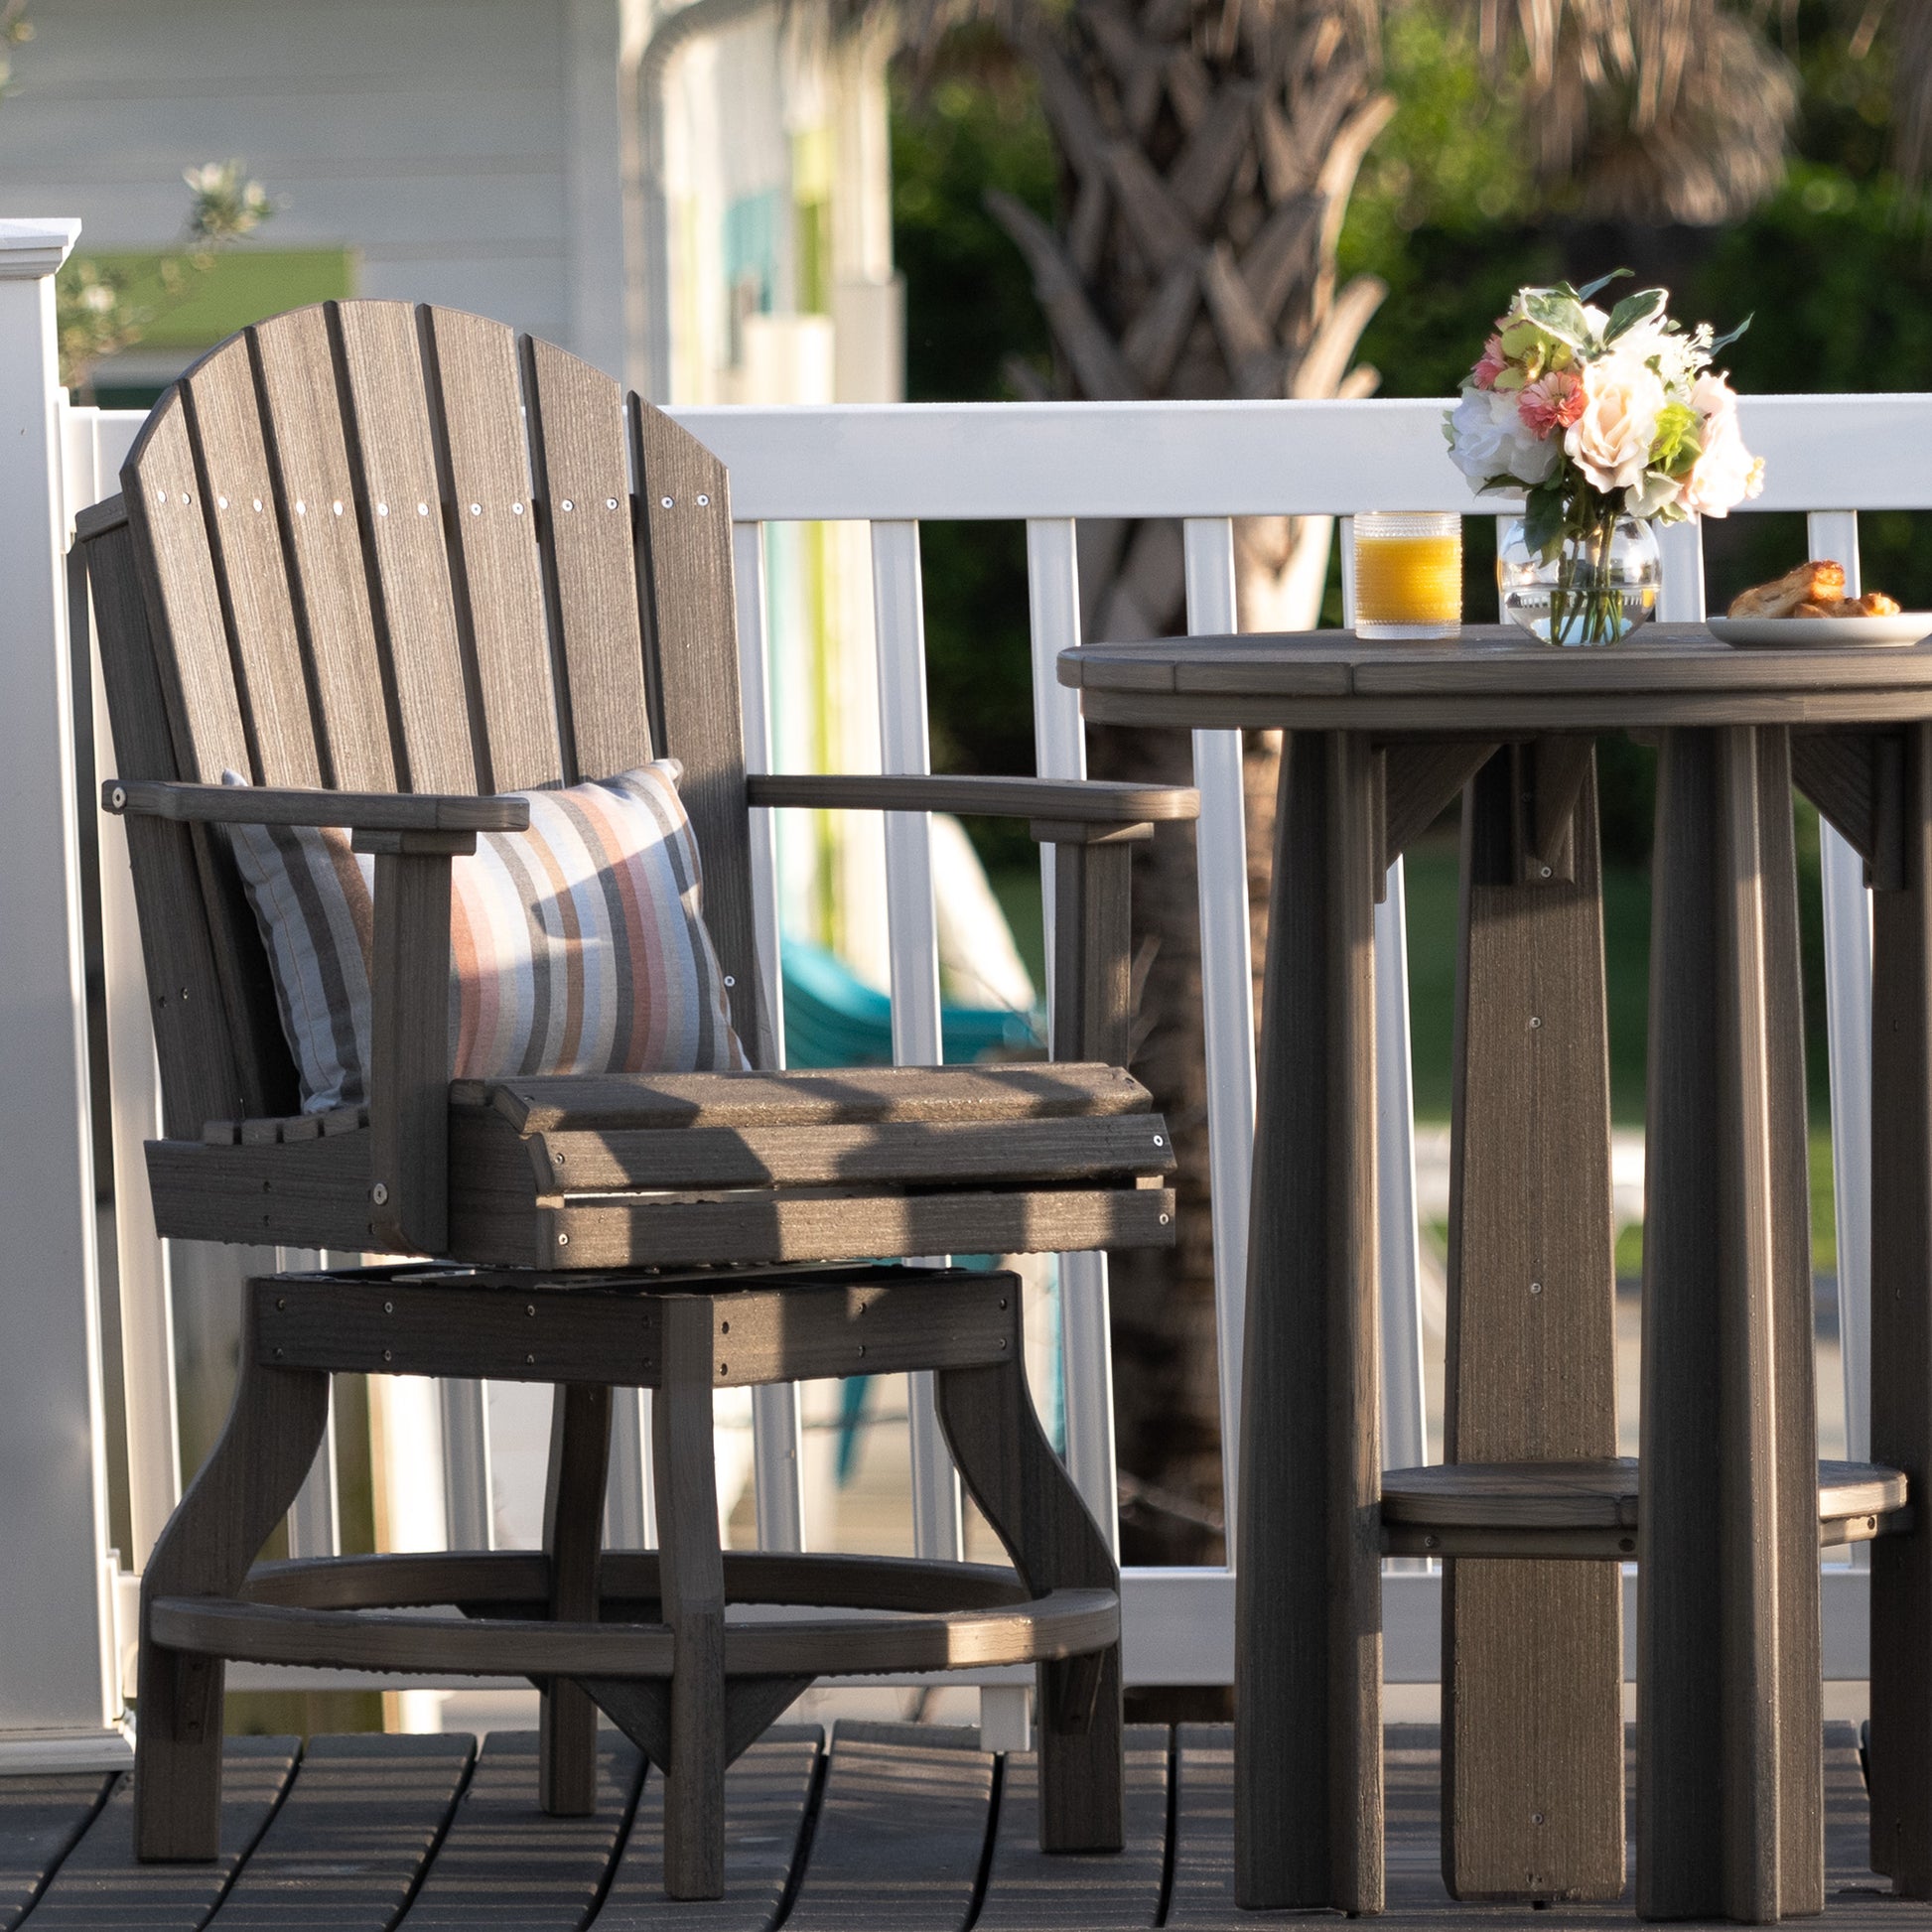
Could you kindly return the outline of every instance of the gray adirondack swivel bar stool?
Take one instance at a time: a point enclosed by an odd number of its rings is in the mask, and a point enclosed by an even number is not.
[[[1103,1536],[1038,1430],[1026,1387],[1015,1277],[877,1265],[879,1257],[1104,1249],[1173,1239],[1169,1136],[1128,1073],[1128,870],[1134,842],[1197,807],[1191,791],[1013,779],[749,777],[744,763],[727,474],[686,432],[576,357],[473,315],[353,301],[280,316],[215,348],[162,397],[123,470],[123,493],[80,519],[116,750],[104,803],[126,817],[163,1077],[166,1139],[148,1148],[157,1227],[162,1235],[428,1259],[249,1283],[238,1388],[226,1432],[159,1542],[144,1576],[135,1819],[141,1859],[215,1856],[225,1659],[531,1676],[543,1693],[542,1803],[554,1813],[592,1809],[600,1707],[666,1774],[666,1890],[690,1898],[723,1890],[723,1769],[816,1675],[1036,1662],[1044,1848],[1118,1848],[1122,1829],[1118,1573]],[[779,1072],[757,1002],[748,812],[755,806],[966,810],[1024,816],[1058,853],[1053,1064]],[[547,796],[656,759],[678,761],[722,994],[751,1067],[662,1073],[489,1069],[452,1080],[452,892],[467,856],[519,836]],[[714,1389],[856,1372],[932,1371],[954,1459],[1015,1567],[721,1551],[711,1443]],[[483,1377],[557,1384],[545,1550],[253,1564],[322,1441],[330,1371]],[[366,1098],[305,1111],[267,952],[237,867],[244,828],[275,841],[342,827],[373,862]],[[651,1388],[660,1550],[600,1551],[613,1384]],[[729,1623],[727,1601],[830,1606],[824,1616]]]

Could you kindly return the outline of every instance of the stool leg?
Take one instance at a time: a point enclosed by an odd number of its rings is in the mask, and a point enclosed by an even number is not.
[[[594,1622],[599,1614],[599,1570],[611,1432],[612,1392],[608,1386],[573,1384],[559,1386],[554,1394],[545,1508],[545,1545],[551,1561],[550,1616],[559,1621]],[[591,1816],[596,1810],[598,1708],[584,1688],[571,1679],[552,1679],[544,1688],[540,1705],[539,1799],[542,1810],[553,1816]]]
[[[1654,888],[1645,1264],[1639,1615],[1638,1911],[1654,1919],[1720,1914],[1754,1923],[1823,1909],[1822,1762],[1815,1449],[1802,1042],[1787,737],[1781,731],[1669,731],[1661,755]]]
[[[1258,1110],[1248,1281],[1237,1524],[1236,1900],[1242,1907],[1324,1907],[1374,1913],[1383,1907],[1378,1361],[1373,939],[1378,774],[1367,741],[1348,734],[1292,733],[1283,751],[1260,1048]]]
[[[1031,1591],[1037,1595],[1056,1587],[1119,1587],[1119,1575],[1105,1538],[1040,1431],[1025,1379],[1018,1279],[1013,1278],[1011,1361],[999,1366],[938,1371],[935,1380],[939,1418],[960,1474]],[[1041,1665],[1037,1674],[1041,1850],[1049,1852],[1120,1851],[1124,1841],[1123,1694],[1118,1641],[1104,1651]]]
[[[239,1588],[253,1560],[300,1490],[326,1434],[330,1377],[324,1371],[279,1369],[261,1362],[255,1297],[266,1284],[250,1283],[245,1291],[239,1376],[224,1432],[157,1541],[143,1575],[134,1809],[135,1854],[140,1861],[211,1861],[218,1853],[223,1716],[222,1660],[168,1650],[150,1636],[155,1598],[179,1594],[232,1594]]]
[[[724,1895],[724,1784],[727,1761],[724,1657],[724,1582],[719,1532],[713,1428],[713,1303],[696,1296],[663,1298],[662,1379],[651,1406],[663,1615],[674,1639],[664,1803],[664,1881],[667,1897],[714,1900]]]
[[[1904,1897],[1932,1898],[1932,728],[1918,723],[1905,727],[1902,766],[1902,881],[1878,873],[1873,900],[1871,1356],[1873,1459],[1906,1471],[1916,1516],[1910,1532],[1881,1538],[1871,1546],[1869,1783],[1871,1796],[1871,1863]]]
[[[1477,1462],[1613,1456],[1616,1452],[1615,1326],[1601,902],[1593,759],[1587,740],[1503,748],[1464,791],[1449,1282],[1445,1460]],[[1443,1865],[1447,1888],[1460,1900],[1617,1899],[1625,1886],[1621,1584],[1613,1564],[1482,1560],[1448,1563],[1444,1595]],[[1575,797],[1567,831],[1542,824],[1562,792]]]

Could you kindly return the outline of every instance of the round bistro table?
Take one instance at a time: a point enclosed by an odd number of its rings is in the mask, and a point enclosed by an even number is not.
[[[1624,1879],[1619,1558],[1638,1560],[1638,1913],[1760,1922],[1824,1909],[1819,1543],[1871,1537],[1871,1861],[1906,1896],[1932,1897],[1932,1533],[1900,1505],[1932,1469],[1932,647],[1734,650],[1696,625],[1658,625],[1611,649],[1551,649],[1497,626],[1442,643],[1372,644],[1345,632],[1176,639],[1066,650],[1057,671],[1097,722],[1285,731],[1262,1014],[1237,1517],[1236,1895],[1243,1906],[1382,1909],[1381,1558],[1390,1551],[1451,1558],[1445,1587],[1444,1875],[1458,1898],[1617,1897]],[[1445,1469],[1383,1473],[1379,1453],[1372,915],[1389,865],[1464,786]],[[1814,1464],[1816,1437],[1793,782],[1865,857],[1873,895],[1872,1469]],[[1657,744],[1639,1469],[1616,1461],[1607,1084],[1592,737],[1626,730]]]

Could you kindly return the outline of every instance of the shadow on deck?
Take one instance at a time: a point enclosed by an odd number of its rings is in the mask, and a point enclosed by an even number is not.
[[[661,1787],[625,1740],[606,1740],[598,1815],[558,1821],[536,1811],[535,1735],[376,1736],[230,1740],[221,1862],[213,1865],[138,1867],[130,1859],[130,1789],[120,1776],[19,1776],[0,1779],[0,1928],[252,1932],[488,1929],[493,1932],[762,1932],[781,1923],[791,1932],[1116,1932],[1162,1925],[1226,1931],[1308,1914],[1237,1914],[1232,1905],[1232,1735],[1226,1726],[1131,1729],[1128,1849],[1114,1858],[1042,1858],[1035,1848],[1035,1784],[1032,1757],[984,1755],[968,1728],[841,1723],[827,1751],[816,1728],[777,1727],[730,1771],[730,1895],[722,1903],[673,1905],[660,1895]],[[1436,1727],[1392,1726],[1388,1734],[1389,1920],[1410,1925],[1473,1921],[1488,1929],[1632,1927],[1627,1908],[1560,1906],[1537,1912],[1451,1904],[1439,1875]],[[1829,1926],[1932,1929],[1932,1905],[1892,1900],[1865,1863],[1866,1804],[1853,1730],[1827,1726]]]

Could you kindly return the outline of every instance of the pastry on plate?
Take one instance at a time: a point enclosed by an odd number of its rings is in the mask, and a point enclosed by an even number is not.
[[[1843,566],[1832,560],[1814,560],[1799,566],[1774,582],[1744,591],[1730,603],[1727,615],[1733,619],[1760,619],[1793,616],[1840,616],[1836,608],[1844,599],[1846,576]]]

